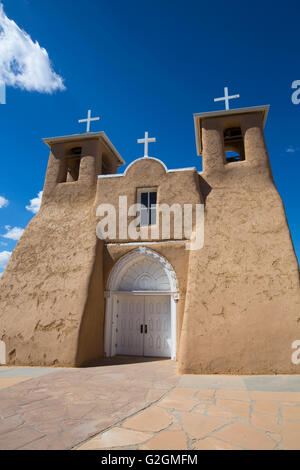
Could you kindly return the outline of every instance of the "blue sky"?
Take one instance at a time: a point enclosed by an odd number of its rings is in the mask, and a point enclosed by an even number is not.
[[[300,80],[299,21],[300,6],[298,1],[251,1],[251,8],[239,1],[221,1],[207,2],[200,0],[86,0],[2,0],[7,17],[11,19],[42,47],[46,49],[53,68],[47,72],[47,60],[43,55],[45,74],[40,81],[48,81],[45,87],[59,88],[53,93],[29,91],[28,79],[24,88],[7,86],[7,105],[0,105],[1,130],[0,215],[0,271],[4,269],[3,252],[11,253],[17,241],[2,236],[8,233],[13,238],[17,238],[19,233],[15,228],[24,229],[34,214],[26,208],[42,189],[48,160],[48,151],[41,138],[83,132],[85,126],[78,124],[78,119],[85,117],[88,109],[92,109],[93,115],[101,116],[101,121],[92,124],[92,131],[104,130],[128,164],[143,154],[143,147],[135,142],[148,130],[158,143],[150,145],[150,154],[163,160],[169,168],[196,166],[201,170],[201,160],[196,153],[193,120],[193,113],[224,109],[224,103],[214,103],[213,98],[223,96],[224,86],[228,86],[230,94],[240,93],[241,98],[231,103],[231,108],[270,104],[271,108],[265,132],[275,182],[284,202],[295,248],[300,258],[299,184],[300,156],[300,106],[292,103],[292,81]],[[4,53],[0,44],[0,65]],[[39,74],[34,73],[34,77],[38,83]],[[10,202],[6,206],[2,198]],[[61,76],[65,91],[60,81]]]

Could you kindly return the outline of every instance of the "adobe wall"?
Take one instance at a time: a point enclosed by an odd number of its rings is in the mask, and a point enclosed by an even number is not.
[[[243,119],[242,126],[245,141],[246,161],[224,165],[224,152],[222,136],[223,124],[222,120],[207,119],[203,125],[204,172],[202,176],[210,188],[205,201],[205,247],[197,252],[190,252],[186,305],[181,338],[181,346],[178,367],[180,373],[233,374],[245,374],[300,373],[300,366],[293,365],[291,361],[292,350],[291,345],[293,341],[300,338],[300,315],[299,272],[282,201],[274,185],[265,144],[261,121],[257,115],[251,114]]]
[[[193,169],[188,169],[181,171],[167,172],[161,162],[151,158],[143,158],[135,161],[122,176],[99,178],[98,183],[96,208],[99,204],[111,203],[118,208],[119,196],[127,196],[128,206],[137,203],[137,188],[157,187],[159,204],[166,204],[170,205],[177,203],[183,208],[184,204],[198,204],[202,203],[202,198],[197,171]],[[185,241],[174,242],[174,234],[172,230],[170,240],[164,240],[160,230],[158,242],[148,247],[165,257],[173,267],[176,274],[179,288],[180,298],[177,305],[177,342],[179,346],[185,303],[187,274],[189,257],[189,252],[185,248]],[[121,241],[116,239],[108,239],[104,241],[109,244],[104,248],[104,283],[106,287],[109,274],[117,261],[124,255],[137,247],[131,239],[123,238],[122,243],[131,242],[130,246],[122,244],[109,245],[112,243]],[[117,218],[117,235],[119,229],[118,216]],[[148,241],[141,233],[141,240]],[[173,227],[173,217],[171,216],[171,229]],[[128,225],[133,218],[128,217]]]
[[[157,188],[158,192],[158,200],[159,204],[167,204],[170,206],[175,203],[178,204],[183,208],[184,204],[202,204],[202,198],[197,171],[194,169],[186,169],[179,171],[167,171],[163,164],[159,160],[152,158],[141,158],[132,163],[127,169],[124,175],[118,176],[99,178],[98,181],[96,201],[96,208],[100,204],[111,204],[118,209],[120,196],[127,196],[128,208],[132,205],[137,203],[137,190],[140,188]],[[105,242],[132,242],[133,240],[127,237],[119,239],[119,219],[117,215],[117,238],[108,238]],[[145,236],[142,231],[139,241],[143,240],[146,241],[150,240],[150,230],[146,229]],[[174,219],[171,213],[171,231],[169,239],[174,241],[173,223]],[[168,240],[163,237],[160,229],[157,240]],[[128,224],[136,218],[134,217],[128,217]]]
[[[102,269],[103,244],[97,241],[95,230],[96,223],[93,205],[95,197],[96,183],[95,158],[89,155],[95,155],[93,144],[90,142],[85,145],[78,182],[57,184],[57,179],[60,169],[61,147],[53,148],[49,161],[41,209],[29,224],[14,251],[0,282],[0,339],[6,343],[6,360],[8,364],[54,366],[77,366],[100,357],[103,352],[100,341],[95,341],[102,336],[101,318],[104,319],[103,302]],[[99,289],[93,288],[96,282]],[[89,296],[90,291],[94,292]]]

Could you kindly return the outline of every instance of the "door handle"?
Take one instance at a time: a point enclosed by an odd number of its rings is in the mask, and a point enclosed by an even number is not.
[[[145,326],[145,334],[147,334],[148,330],[148,326],[146,324]]]
[[[143,326],[142,324],[140,328],[141,330],[141,334],[143,334]]]

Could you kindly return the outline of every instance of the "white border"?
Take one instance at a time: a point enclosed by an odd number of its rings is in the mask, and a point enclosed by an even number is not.
[[[157,158],[151,157],[142,157],[137,159],[130,163],[122,174],[104,175],[98,175],[98,179],[104,178],[121,177],[126,176],[127,172],[133,165],[139,161],[147,159],[150,160],[155,161],[161,164],[164,168],[166,173],[170,173],[188,171],[197,171],[196,167],[191,167],[175,169],[171,169],[169,170],[163,162]]]

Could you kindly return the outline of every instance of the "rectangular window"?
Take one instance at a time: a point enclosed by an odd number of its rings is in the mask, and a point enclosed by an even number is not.
[[[138,203],[142,205],[141,214],[141,226],[147,226],[156,224],[156,215],[157,193],[157,188],[146,188],[144,189],[138,189]]]

